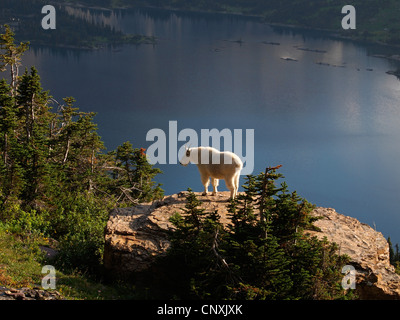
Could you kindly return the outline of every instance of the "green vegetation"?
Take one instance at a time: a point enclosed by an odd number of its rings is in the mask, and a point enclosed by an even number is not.
[[[223,225],[217,212],[205,212],[199,208],[199,202],[193,193],[189,193],[185,211],[170,218],[177,230],[169,235],[172,245],[169,253],[151,272],[138,275],[135,282],[107,286],[103,284],[102,256],[104,244],[104,229],[110,209],[116,206],[128,206],[162,197],[164,191],[153,180],[160,171],[149,164],[143,148],[133,148],[132,143],[126,142],[113,151],[105,153],[103,143],[98,135],[93,113],[82,112],[74,106],[75,100],[71,97],[64,98],[63,104],[58,103],[41,87],[39,74],[34,67],[19,75],[23,53],[29,48],[26,43],[16,44],[11,29],[5,25],[5,33],[0,36],[0,69],[9,73],[9,80],[0,79],[0,249],[0,281],[2,285],[17,286],[29,286],[40,285],[41,267],[46,261],[38,246],[55,246],[59,253],[51,263],[57,268],[57,287],[62,294],[71,299],[156,298],[231,299],[354,299],[353,291],[344,292],[340,285],[342,266],[348,263],[348,257],[337,255],[337,246],[307,235],[306,230],[312,228],[315,218],[309,215],[313,206],[294,192],[290,193],[286,184],[276,185],[275,181],[282,177],[274,167],[257,176],[246,176],[245,193],[229,204],[231,223],[227,226]]]
[[[399,274],[400,274],[400,255],[399,244],[396,243],[395,246],[395,251],[393,248],[392,242],[390,237],[388,237],[387,242],[388,240],[389,248],[389,252],[390,262],[395,268],[396,273]]]
[[[290,193],[284,181],[278,188],[274,182],[283,175],[276,173],[276,168],[268,168],[265,173],[246,177],[245,193],[229,203],[230,223],[224,226],[220,219],[218,212],[206,212],[199,207],[201,203],[190,189],[187,198],[187,203],[183,213],[176,213],[171,219],[176,228],[170,235],[171,247],[166,257],[160,260],[155,270],[162,270],[167,276],[161,278],[153,272],[147,273],[144,278],[148,281],[145,286],[151,289],[155,298],[197,299],[327,299],[355,299],[354,292],[343,290],[341,286],[342,275],[341,270],[349,261],[349,257],[338,254],[338,246],[308,235],[306,230],[315,228],[312,223],[319,218],[309,215],[314,206],[298,196],[295,192]]]
[[[41,281],[44,275],[41,272],[43,266],[48,263],[38,246],[49,246],[49,239],[38,235],[17,234],[10,231],[4,223],[0,223],[0,285],[7,287],[21,288],[22,287],[41,287]],[[117,299],[124,299],[135,298],[134,294],[135,290],[127,285],[118,283],[112,286],[106,285],[98,281],[94,281],[87,273],[83,273],[77,270],[73,271],[62,272],[57,269],[56,274],[56,286],[57,290],[66,299],[78,300]]]
[[[80,112],[74,105],[75,100],[71,97],[65,98],[63,104],[58,103],[41,87],[39,74],[34,67],[20,75],[18,74],[23,52],[28,48],[26,43],[14,44],[14,35],[9,27],[5,25],[5,33],[0,36],[0,66],[2,70],[10,72],[10,84],[3,78],[0,82],[0,227],[12,234],[30,238],[51,238],[57,240],[59,253],[55,265],[62,270],[76,270],[96,276],[101,276],[102,256],[104,241],[104,230],[109,210],[114,207],[132,205],[162,197],[164,191],[152,179],[162,171],[149,165],[143,149],[133,148],[131,143],[125,142],[114,151],[104,153],[104,146],[97,132],[97,127],[93,120],[95,113]]]

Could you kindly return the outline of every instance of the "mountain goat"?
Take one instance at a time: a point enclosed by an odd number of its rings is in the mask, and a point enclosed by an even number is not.
[[[211,183],[213,187],[213,191],[212,195],[217,195],[217,187],[219,184],[219,179],[224,179],[227,187],[231,192],[230,196],[233,200],[237,195],[239,184],[240,173],[243,167],[243,164],[241,160],[236,154],[227,151],[221,152],[211,147],[196,147],[194,148],[186,148],[186,152],[180,161],[181,165],[186,166],[191,162],[197,165],[201,176],[201,181],[204,186],[204,190],[203,195],[207,195],[208,193],[209,180],[211,176]]]

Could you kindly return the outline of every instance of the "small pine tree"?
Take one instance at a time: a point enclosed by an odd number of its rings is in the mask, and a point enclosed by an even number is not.
[[[16,45],[14,39],[14,34],[11,29],[9,25],[4,25],[5,31],[3,34],[0,34],[0,71],[5,71],[8,66],[10,69],[11,81],[11,85],[10,92],[12,97],[14,97],[17,91],[18,85],[19,68],[21,64],[22,55],[28,49],[29,43],[27,42]]]
[[[389,236],[387,240],[389,247],[389,259],[391,264],[394,265],[395,259],[395,255],[392,244],[391,239]]]
[[[0,80],[0,152],[1,156],[0,161],[0,209],[2,213],[0,216],[4,214],[5,206],[8,205],[12,206],[12,203],[16,202],[23,187],[22,174],[19,164],[15,157],[20,151],[21,146],[18,142],[17,129],[19,125],[15,112],[15,105],[14,98],[10,95],[11,90],[5,79]]]
[[[184,215],[177,214],[170,219],[176,228],[170,235],[171,247],[168,261],[171,266],[176,264],[183,290],[175,294],[197,298],[226,299],[341,299],[347,297],[340,286],[342,266],[348,263],[348,257],[337,255],[337,246],[310,236],[303,231],[311,227],[316,218],[309,216],[313,206],[294,192],[289,194],[287,184],[282,183],[280,187],[275,187],[275,181],[283,176],[275,172],[276,168],[269,168],[258,176],[246,176],[245,193],[230,202],[228,206],[231,222],[227,227],[223,227],[216,212],[208,213],[199,207],[201,203],[189,189]]]
[[[49,95],[41,87],[40,78],[36,69],[32,67],[30,73],[26,70],[19,82],[16,99],[17,103],[17,107],[16,111],[20,126],[19,135],[20,137],[19,142],[23,147],[19,155],[19,161],[24,173],[25,186],[22,197],[25,199],[25,203],[31,205],[36,206],[35,201],[39,196],[43,194],[44,188],[43,180],[47,174],[49,169],[47,160],[48,154],[48,132],[51,116],[50,109],[48,105]]]
[[[164,195],[160,184],[156,184],[153,179],[157,174],[161,173],[161,169],[155,168],[149,164],[148,160],[143,148],[142,149],[134,148],[130,142],[125,142],[116,149],[118,150],[109,153],[113,160],[114,164],[111,164],[113,180],[109,185],[110,192],[114,194],[118,194],[119,204],[134,204],[138,202],[150,201],[161,198]]]
[[[181,284],[182,296],[202,299],[209,298],[213,298],[226,295],[226,287],[225,283],[231,276],[231,271],[228,266],[219,249],[221,240],[225,236],[225,231],[220,221],[220,216],[215,212],[206,213],[204,209],[199,208],[201,203],[189,187],[186,199],[186,204],[182,214],[177,213],[169,219],[175,225],[176,230],[170,234],[171,248],[169,252],[169,257],[176,265],[175,271],[177,274],[173,277],[178,277]]]

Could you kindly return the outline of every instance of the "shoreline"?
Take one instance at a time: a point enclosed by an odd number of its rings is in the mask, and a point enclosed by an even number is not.
[[[324,28],[318,28],[279,22],[272,22],[265,20],[265,16],[258,14],[249,14],[240,12],[226,11],[216,11],[196,9],[181,9],[167,6],[163,7],[147,6],[131,6],[133,5],[120,8],[119,7],[111,8],[111,10],[116,9],[152,9],[161,10],[184,13],[218,14],[235,16],[239,17],[248,18],[260,19],[260,23],[262,23],[274,27],[281,27],[300,30],[322,32],[326,34],[334,39],[342,40],[351,41],[363,44],[376,45],[394,49],[400,49],[400,44],[389,44],[381,41],[377,41],[367,40],[356,37],[346,36],[339,33],[340,30],[336,30]],[[400,54],[398,59],[400,62]]]
[[[340,30],[336,30],[323,28],[318,28],[292,24],[277,22],[271,22],[266,20],[264,15],[246,13],[235,11],[219,11],[195,9],[196,8],[184,9],[176,8],[168,6],[162,6],[160,7],[148,5],[130,5],[111,7],[91,6],[78,2],[67,2],[60,5],[64,6],[69,6],[82,9],[107,11],[108,12],[115,10],[143,9],[158,10],[183,13],[215,14],[247,18],[258,19],[260,23],[273,27],[279,27],[293,29],[303,31],[312,31],[325,33],[325,36],[338,40],[346,41],[350,41],[361,44],[368,45],[376,45],[391,49],[400,51],[400,44],[390,44],[380,41],[375,41],[358,38],[360,37],[347,36],[340,34]],[[370,56],[392,60],[400,61],[400,54],[370,54]],[[142,42],[136,43],[139,44],[156,44],[156,36],[141,35],[144,37],[152,40],[152,43],[148,42],[144,43]],[[86,47],[82,50],[98,50],[113,44],[109,43],[91,48]],[[60,48],[65,47],[70,47],[75,49],[79,49],[79,46],[75,46],[59,46]],[[129,41],[120,43],[121,44],[135,44]],[[59,3],[50,0],[51,3],[61,4]],[[123,34],[126,36],[132,36],[129,34]]]
[[[31,41],[27,41],[30,42],[29,47],[46,48],[63,49],[70,50],[93,51],[104,50],[102,49],[111,48],[115,49],[125,45],[133,45],[137,46],[144,45],[153,45],[153,46],[157,44],[157,39],[156,37],[140,35],[142,37],[139,39],[134,39],[137,35],[125,34],[123,35],[129,38],[115,42],[112,41],[95,43],[91,46],[87,45],[60,44],[53,45],[44,42],[36,41],[38,42]],[[26,42],[24,39],[22,42]]]

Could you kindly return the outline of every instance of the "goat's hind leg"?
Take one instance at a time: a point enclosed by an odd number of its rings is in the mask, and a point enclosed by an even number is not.
[[[238,192],[240,177],[240,172],[239,173],[238,171],[234,177],[234,193],[233,198],[236,198]]]
[[[235,184],[233,176],[232,178],[230,178],[225,180],[227,188],[230,190],[230,199],[233,199],[235,194]]]
[[[240,173],[236,173],[231,178],[226,180],[226,184],[231,193],[230,194],[230,199],[235,199],[237,195],[239,184]]]

